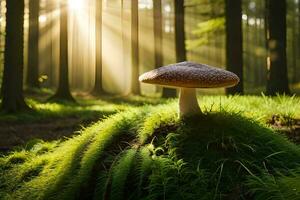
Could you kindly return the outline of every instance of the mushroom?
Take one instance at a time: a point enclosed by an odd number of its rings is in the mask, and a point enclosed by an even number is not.
[[[139,77],[139,81],[145,83],[161,85],[167,87],[180,88],[179,107],[179,116],[183,117],[202,113],[197,100],[196,93],[196,88],[210,88],[231,87],[237,85],[239,81],[239,77],[233,73],[222,69],[203,64],[199,64],[194,62],[180,62],[182,63],[173,64],[155,69],[144,74]]]

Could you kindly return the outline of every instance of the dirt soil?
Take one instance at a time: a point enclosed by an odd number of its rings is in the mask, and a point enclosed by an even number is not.
[[[284,120],[284,123],[281,119],[280,121],[280,116],[274,115],[272,118],[268,123],[276,130],[280,133],[286,135],[288,139],[296,144],[300,144],[300,119],[294,119]]]
[[[11,150],[13,147],[23,145],[29,141],[35,139],[40,139],[45,141],[49,141],[61,139],[65,139],[75,134],[85,126],[91,123],[99,120],[98,118],[92,119],[84,119],[73,117],[70,117],[62,119],[49,119],[41,121],[30,123],[3,122],[0,122],[0,152],[5,152]]]

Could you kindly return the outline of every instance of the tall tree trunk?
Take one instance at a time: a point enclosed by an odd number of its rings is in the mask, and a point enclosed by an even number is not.
[[[260,0],[259,5],[261,11],[260,16],[261,20],[260,29],[261,29],[260,34],[261,34],[260,41],[260,45],[262,49],[266,49],[266,44],[265,40],[266,38],[265,18],[265,2],[261,1]],[[261,85],[265,85],[266,83],[266,74],[267,69],[266,65],[267,63],[265,57],[265,51],[261,57],[261,66],[262,64],[261,71]],[[264,36],[264,37],[261,36],[265,35]]]
[[[163,64],[163,45],[162,47],[163,38],[162,25],[163,27],[162,20],[162,1],[160,0],[154,0],[153,3],[153,8],[154,26],[154,45],[155,53],[154,51],[155,57],[155,67],[157,68],[162,66]]]
[[[60,55],[59,60],[60,58],[59,75],[59,83],[58,88],[54,96],[49,99],[54,101],[59,100],[71,101],[75,101],[71,94],[69,85],[69,81],[68,50],[68,9],[66,5],[66,0],[62,1],[60,1],[60,50]]]
[[[154,34],[154,46],[155,52],[154,50],[155,58],[155,67],[157,68],[163,66],[163,32],[162,14],[162,1],[160,0],[154,0],[153,2],[153,6]],[[162,96],[165,97],[167,97],[168,88],[163,88],[163,92]]]
[[[103,1],[101,0],[96,0],[96,7],[95,5],[96,13],[96,19],[95,21],[96,25],[95,29],[96,53],[96,60],[95,79],[94,88],[92,93],[96,95],[100,95],[105,93],[103,89],[102,70],[102,11],[102,5]]]
[[[293,74],[292,79],[292,83],[297,83],[296,78],[297,80],[297,47],[300,45],[297,42],[297,14],[296,3],[294,3],[295,7],[293,7],[292,22],[292,27],[293,25],[292,32],[292,56],[293,54],[292,62]]]
[[[53,31],[55,23],[54,22],[54,15],[53,13],[55,9],[54,1],[52,0],[48,0],[46,6],[46,10],[48,14],[50,17],[48,24],[49,28],[50,36],[50,41],[51,39],[49,46],[50,57],[50,61],[48,66],[50,67],[49,72],[49,85],[50,87],[54,87],[55,85],[55,71],[54,66],[53,68],[55,62],[54,61],[54,54],[53,37]]]
[[[240,83],[235,87],[226,89],[226,94],[243,94],[244,90],[243,85],[243,47],[242,24],[242,4],[241,0],[226,0],[225,3],[226,28],[226,65],[228,70],[238,75],[240,79]]]
[[[267,91],[267,95],[286,94],[290,94],[288,83],[287,68],[286,45],[286,0],[266,0],[267,16],[267,32],[268,54],[268,60],[269,58],[268,66]]]
[[[176,60],[177,62],[181,62],[186,61],[187,57],[186,56],[186,51],[185,38],[186,40],[185,33],[185,15],[184,0],[176,0],[175,5],[175,33],[176,51]]]
[[[28,87],[31,88],[38,88],[39,86],[39,80],[38,82],[39,76],[39,16],[40,4],[40,0],[29,0],[29,28],[28,49],[28,61],[27,78],[26,82]]]
[[[175,44],[176,58],[176,62],[183,62],[187,60],[186,54],[186,49],[185,38],[186,40],[185,33],[185,13],[184,0],[175,0],[174,2],[175,14],[174,21],[175,19],[174,25],[175,23]],[[176,97],[177,93],[176,89],[165,88],[163,92],[163,97],[170,98]]]
[[[255,68],[254,85],[258,87],[260,82],[260,69],[259,58],[256,52],[256,51],[259,47],[259,38],[260,36],[259,31],[259,27],[258,10],[259,12],[257,3],[256,2],[256,8],[254,13],[255,15],[254,35],[254,40],[255,48],[253,49],[254,65]]]
[[[296,46],[296,63],[294,75],[295,79],[294,80],[296,83],[300,81],[300,45],[299,47],[300,39],[300,1],[298,0],[298,4],[295,6],[298,6],[298,12],[296,13],[297,19],[297,25],[294,26],[297,27],[296,40],[295,44]]]
[[[24,37],[23,39],[24,29],[23,27],[24,23],[24,0],[10,0],[6,2],[7,11],[6,16],[6,34],[5,45],[4,66],[3,81],[2,83],[3,93],[1,109],[2,111],[11,113],[12,112],[17,112],[27,110],[29,109],[24,100],[23,93],[23,65],[24,67],[23,58],[24,54],[23,49]]]
[[[251,50],[250,46],[251,46],[250,40],[250,36],[249,29],[250,31],[249,25],[249,21],[250,15],[248,3],[250,2],[246,1],[245,3],[246,5],[244,11],[247,17],[245,20],[245,24],[243,33],[243,37],[245,41],[244,47],[244,57],[243,55],[244,65],[245,65],[244,68],[245,73],[248,74],[250,70],[249,69],[250,64]],[[244,81],[247,82],[251,83],[251,79],[249,75],[248,77],[246,77]],[[226,41],[225,44],[227,43]],[[227,34],[226,35],[227,37]],[[226,54],[226,51],[225,52]],[[227,54],[226,55],[227,57]]]
[[[131,0],[131,57],[132,67],[131,86],[131,90],[132,94],[139,95],[140,93],[140,84],[138,80],[139,76],[139,23],[138,4],[138,0]]]
[[[2,31],[3,25],[2,21],[0,21],[0,58],[2,61],[4,50],[3,48],[2,50],[2,47],[4,43],[2,39],[3,35],[4,35]],[[0,63],[0,77],[1,81],[0,82],[2,86],[3,76],[3,63]],[[3,20],[3,16],[4,14],[2,10],[2,0],[0,0],[0,16]],[[0,91],[0,97],[1,99],[3,93],[3,89],[1,86]]]

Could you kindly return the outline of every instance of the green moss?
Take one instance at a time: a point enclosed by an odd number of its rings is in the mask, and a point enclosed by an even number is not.
[[[282,104],[292,105],[300,100],[298,98],[278,97],[273,99],[252,97],[202,97],[202,106],[205,114],[181,120],[177,117],[177,106],[175,101],[165,105],[140,107],[116,114],[85,129],[79,135],[62,142],[47,143],[41,142],[34,143],[27,149],[13,153],[0,159],[0,192],[2,199],[99,199],[104,195],[113,199],[226,199],[251,198],[263,199],[272,193],[275,198],[282,196],[289,199],[298,199],[299,181],[300,148],[264,124],[272,114],[298,116],[298,112],[293,108],[285,109]],[[264,111],[271,105],[273,110]],[[220,99],[221,105],[214,104]],[[258,105],[263,102],[270,105]]]

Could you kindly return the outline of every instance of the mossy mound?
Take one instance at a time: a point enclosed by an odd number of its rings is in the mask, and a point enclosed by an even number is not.
[[[275,199],[300,199],[298,192],[300,188],[299,178],[300,148],[264,125],[254,120],[245,117],[241,114],[223,111],[206,113],[205,115],[179,120],[176,111],[176,105],[171,104],[155,107],[145,107],[117,114],[84,130],[81,135],[61,143],[39,143],[27,150],[16,152],[0,159],[0,196],[4,199],[267,199],[271,197]]]

